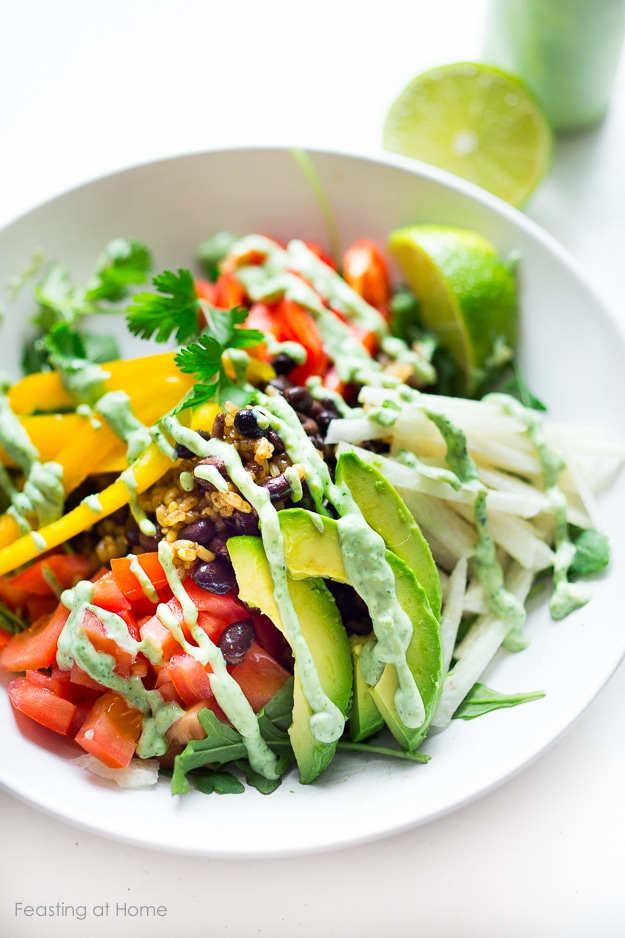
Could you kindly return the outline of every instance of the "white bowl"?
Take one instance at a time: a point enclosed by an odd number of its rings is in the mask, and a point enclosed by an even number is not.
[[[574,722],[610,677],[625,652],[625,631],[614,611],[620,607],[625,550],[623,480],[619,480],[602,499],[603,529],[611,536],[613,555],[610,571],[596,582],[593,601],[561,623],[553,622],[540,602],[529,615],[530,648],[518,655],[501,654],[488,672],[488,683],[505,692],[546,690],[543,700],[467,722],[457,721],[422,747],[433,756],[427,765],[342,755],[314,785],[303,786],[291,775],[271,797],[252,791],[224,798],[192,792],[181,798],[170,796],[166,779],[150,790],[124,791],[88,775],[71,763],[73,745],[24,720],[16,720],[4,691],[0,692],[3,750],[0,783],[19,798],[65,821],[123,841],[174,851],[211,856],[272,856],[334,848],[394,833],[442,815],[489,791],[535,759]],[[376,160],[335,153],[311,152],[311,157],[332,208],[342,246],[363,235],[383,242],[393,228],[410,223],[431,222],[469,227],[491,239],[503,253],[518,251],[522,315],[520,357],[531,389],[549,404],[550,414],[558,420],[606,424],[623,440],[622,402],[625,398],[624,340],[618,327],[560,247],[526,217],[478,189],[430,167],[397,158]],[[73,190],[36,209],[0,233],[0,283],[22,269],[36,247],[69,265],[78,282],[87,275],[102,246],[114,236],[138,237],[152,246],[157,269],[192,266],[197,244],[214,231],[263,232],[284,240],[294,236],[328,243],[323,216],[312,189],[290,151],[283,149],[241,149],[183,156],[130,169]],[[21,341],[31,310],[26,289],[2,327],[0,368],[17,376]]]

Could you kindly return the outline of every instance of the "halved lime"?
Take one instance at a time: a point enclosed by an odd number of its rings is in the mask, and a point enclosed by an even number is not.
[[[425,224],[396,229],[389,237],[389,249],[419,302],[419,312],[422,323],[437,335],[441,345],[449,351],[458,369],[457,393],[470,395],[476,392],[487,371],[514,349],[517,330],[517,292],[514,274],[509,264],[505,263],[492,243],[478,233],[466,229]]]
[[[540,106],[520,79],[494,68],[472,63],[459,63],[432,69],[414,78],[393,103],[387,115],[383,135],[385,149],[435,165],[473,182],[516,206],[523,205],[550,168],[552,149],[552,130]]]

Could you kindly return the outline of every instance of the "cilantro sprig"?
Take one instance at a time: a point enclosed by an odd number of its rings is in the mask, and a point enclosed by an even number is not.
[[[145,339],[153,338],[160,343],[166,342],[173,336],[178,344],[182,345],[197,337],[201,329],[201,320],[202,306],[196,291],[193,277],[190,271],[183,269],[178,269],[177,273],[167,270],[155,276],[152,281],[156,292],[143,292],[135,295],[127,311],[127,321],[130,332]]]
[[[240,406],[244,406],[251,399],[254,389],[244,381],[233,379],[228,373],[224,364],[224,355],[230,349],[241,349],[260,344],[263,340],[263,334],[259,330],[240,328],[247,316],[247,309],[236,307],[229,311],[213,309],[207,311],[207,332],[199,337],[197,341],[182,349],[175,357],[176,364],[183,373],[195,375],[196,381],[192,392],[183,403],[183,408],[197,406],[214,398],[223,406],[228,400]]]

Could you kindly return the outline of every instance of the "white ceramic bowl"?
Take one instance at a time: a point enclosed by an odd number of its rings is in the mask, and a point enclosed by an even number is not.
[[[315,785],[301,786],[293,775],[270,797],[253,791],[225,798],[193,792],[179,799],[170,796],[166,780],[151,790],[123,791],[83,773],[71,763],[72,745],[14,715],[4,692],[0,687],[0,722],[3,738],[0,783],[19,798],[59,818],[104,835],[145,846],[210,856],[273,856],[333,848],[379,837],[431,820],[489,791],[535,759],[573,723],[611,675],[625,651],[625,631],[615,611],[620,607],[625,548],[622,519],[625,497],[622,479],[602,498],[603,529],[612,537],[613,557],[611,571],[596,583],[593,602],[561,623],[552,622],[541,603],[529,615],[530,648],[519,655],[501,654],[488,673],[488,683],[506,692],[546,689],[546,698],[513,710],[500,711],[471,722],[457,721],[422,747],[433,757],[427,766],[342,755]],[[524,216],[481,191],[432,168],[396,158],[378,160],[317,151],[310,154],[333,210],[342,246],[363,235],[383,242],[392,228],[420,221],[471,227],[491,239],[503,253],[518,251],[522,315],[520,355],[528,382],[558,420],[606,424],[623,440],[622,402],[625,398],[625,347],[619,328],[581,277],[566,252]],[[242,149],[190,155],[141,166],[84,185],[36,209],[0,233],[0,284],[22,269],[35,247],[68,264],[80,283],[104,244],[114,236],[138,237],[153,247],[157,269],[191,266],[198,242],[224,228],[241,234],[257,231],[283,239],[298,237],[328,242],[323,215],[306,178],[290,152],[283,149]],[[0,368],[17,376],[21,338],[32,310],[25,291],[1,328]]]

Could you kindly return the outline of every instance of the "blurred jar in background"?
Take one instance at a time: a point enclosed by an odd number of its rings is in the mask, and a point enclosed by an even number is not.
[[[619,62],[625,29],[625,0],[491,0],[484,60],[521,77],[536,94],[556,131],[572,131],[592,125],[603,117],[607,110]]]

